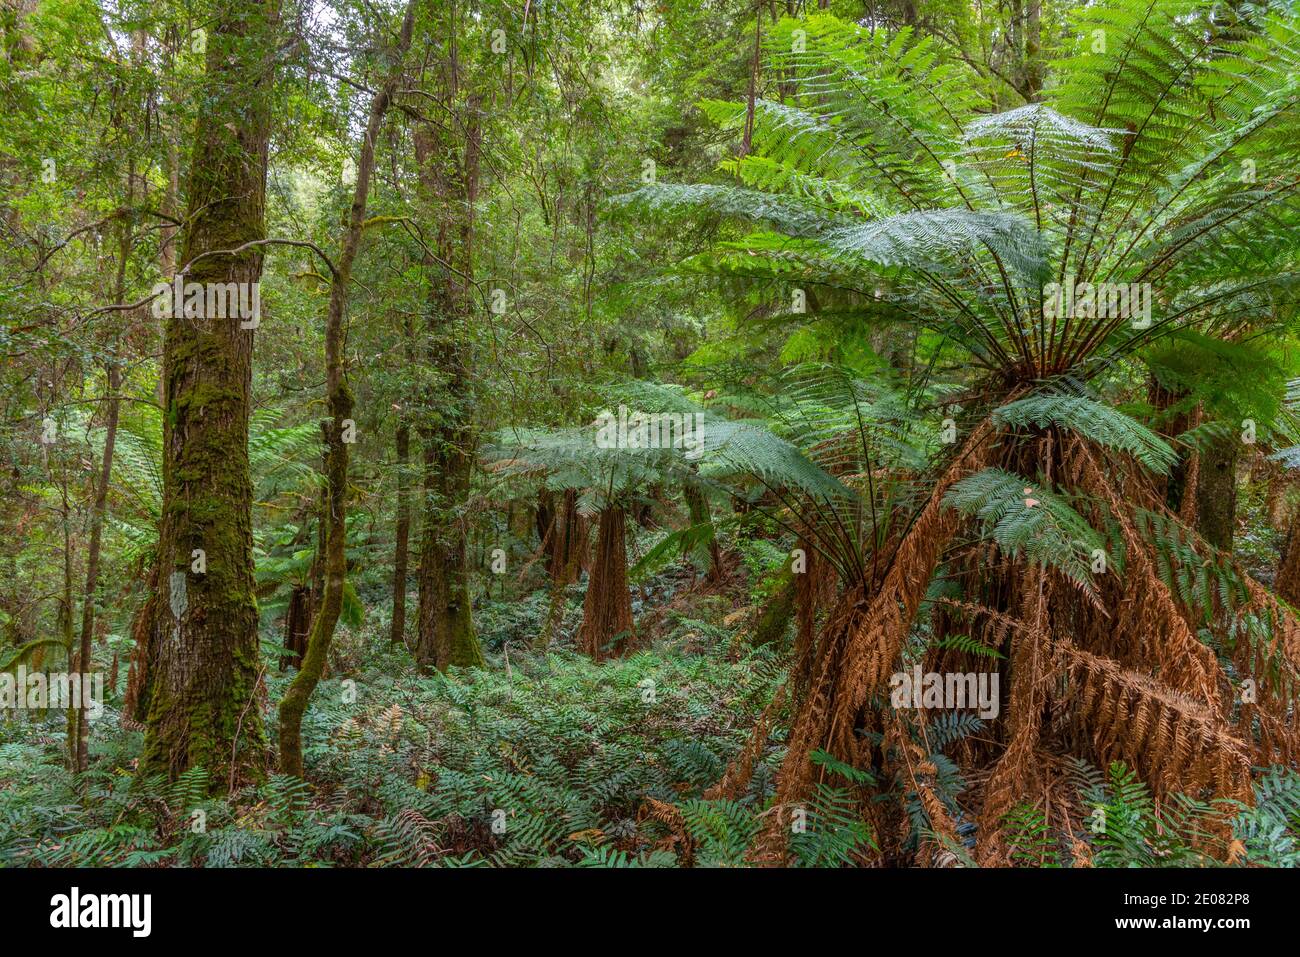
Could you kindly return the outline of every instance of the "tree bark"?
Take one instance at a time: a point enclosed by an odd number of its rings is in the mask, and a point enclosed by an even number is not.
[[[468,361],[465,333],[471,314],[470,292],[473,270],[474,210],[478,190],[480,137],[477,96],[467,96],[463,109],[456,107],[459,79],[454,55],[443,62],[442,90],[452,126],[463,133],[463,143],[453,142],[447,126],[427,122],[416,126],[414,143],[422,197],[430,222],[436,223],[436,251],[426,249],[426,264],[430,277],[429,346],[428,363],[438,376],[437,394],[428,389],[422,437],[424,472],[418,603],[418,626],[415,655],[421,669],[481,666],[484,661],[472,618],[463,510],[468,497],[473,465],[475,438],[470,416]]]
[[[284,671],[288,668],[300,669],[308,645],[313,615],[312,590],[310,584],[294,584],[285,616],[285,647],[289,653],[281,657],[280,670]]]
[[[587,541],[587,521],[577,510],[577,490],[567,488],[554,511],[552,528],[550,532],[551,540],[550,560],[548,566],[549,575],[553,583],[562,587],[577,582],[581,574]]]
[[[1200,454],[1197,472],[1196,505],[1197,530],[1206,541],[1223,550],[1230,552],[1233,546],[1237,492],[1236,471],[1241,445],[1237,435],[1231,433],[1217,440]]]
[[[390,637],[390,643],[395,645],[405,643],[406,604],[408,573],[410,516],[410,500],[407,485],[407,474],[410,458],[410,427],[404,413],[396,428],[396,445],[398,476],[396,526],[395,533],[396,537],[394,557],[393,608]]]
[[[167,319],[164,336],[164,497],[159,542],[157,649],[145,742],[138,773],[176,776],[197,765],[207,769],[214,783],[261,776],[266,765],[265,732],[256,700],[260,679],[251,525],[252,491],[247,450],[254,332],[236,318],[188,318],[181,314]],[[188,283],[255,284],[261,279],[262,253],[256,245],[234,255],[227,251],[264,239],[266,162],[271,119],[268,87],[273,83],[279,0],[236,0],[216,10],[208,28],[204,105],[195,124],[181,273]],[[195,550],[203,551],[204,573],[194,571]]]
[[[123,706],[123,724],[135,730],[143,730],[148,719],[151,693],[158,654],[159,634],[156,626],[159,602],[158,565],[154,564],[147,572],[144,601],[137,610],[132,620],[131,631],[133,642]]]
[[[86,687],[90,677],[91,646],[94,629],[103,526],[111,477],[120,406],[121,370],[115,354],[109,361],[108,374],[108,398],[105,428],[105,439],[91,520],[78,661],[82,689]],[[73,751],[74,769],[79,772],[86,772],[88,764],[88,716],[85,707],[77,710],[75,747]]]
[[[344,364],[344,324],[349,300],[352,269],[361,242],[375,157],[375,141],[401,76],[403,59],[412,37],[415,0],[409,0],[389,75],[372,99],[367,124],[360,148],[353,200],[331,288],[326,327],[327,402],[332,418],[320,423],[326,446],[327,498],[324,596],[312,625],[303,662],[279,704],[280,766],[284,774],[302,777],[305,771],[301,743],[301,721],[311,696],[322,676],[341,608],[346,578],[346,492],[349,458],[345,432],[352,423],[353,396],[347,382]]]
[[[554,551],[554,534],[553,529],[555,518],[555,502],[553,493],[543,486],[538,492],[538,502],[535,513],[536,527],[542,554],[545,558],[546,567],[550,569]]]
[[[542,535],[548,558],[547,564],[551,593],[547,617],[535,644],[539,649],[548,647],[563,616],[567,586],[578,581],[585,563],[588,540],[589,521],[577,512],[577,490],[567,489],[558,501],[548,495],[546,511],[550,514],[550,525]]]
[[[1297,533],[1297,529],[1294,524],[1288,533],[1282,549],[1274,585],[1274,589],[1280,597],[1294,607],[1300,608],[1300,537]]]
[[[1292,483],[1292,478],[1288,470],[1275,462],[1268,462],[1265,510],[1270,526],[1280,531],[1289,527],[1293,510],[1289,498],[1289,493]]]
[[[1042,87],[1043,77],[1041,31],[1041,0],[1028,0],[1026,10],[1023,93],[1029,102],[1037,100]]]
[[[600,514],[598,536],[584,608],[584,618],[577,637],[577,646],[596,660],[623,654],[634,635],[634,629],[627,573],[624,509],[611,503]]]
[[[103,525],[106,513],[120,410],[120,391],[122,383],[120,360],[121,337],[119,335],[107,363],[107,403],[105,421],[105,437],[100,470],[95,489],[87,557],[86,580],[83,599],[80,645],[78,658],[81,688],[85,688],[90,678],[91,646],[95,624]],[[75,738],[70,748],[74,771],[85,772],[88,766],[89,717],[84,707],[76,711]],[[125,297],[127,262],[131,252],[133,231],[127,219],[120,229],[119,252],[114,289],[115,301],[121,303]],[[134,164],[130,165],[127,176],[127,202],[134,202]]]

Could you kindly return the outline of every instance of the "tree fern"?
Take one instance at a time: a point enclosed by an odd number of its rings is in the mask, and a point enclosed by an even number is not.
[[[1038,394],[1000,406],[992,414],[994,421],[1011,426],[1043,428],[1054,425],[1071,430],[1097,443],[1131,455],[1151,471],[1160,474],[1166,474],[1177,460],[1177,455],[1169,445],[1154,432],[1110,406],[1087,397],[1056,394]]]
[[[1083,517],[1073,509],[1067,499],[1033,481],[998,468],[990,467],[954,484],[945,497],[945,503],[978,520],[984,533],[1009,555],[1056,568],[1087,590],[1092,585],[1091,553],[1103,545],[1103,539]]]

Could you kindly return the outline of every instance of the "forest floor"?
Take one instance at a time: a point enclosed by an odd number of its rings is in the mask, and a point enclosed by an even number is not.
[[[120,693],[110,693],[104,715],[92,727],[90,772],[78,784],[63,766],[64,717],[56,712],[0,722],[0,865],[177,866],[489,864],[499,866],[648,864],[741,863],[782,749],[774,746],[758,767],[749,795],[737,803],[699,800],[742,746],[785,672],[781,655],[734,641],[737,597],[690,585],[679,569],[635,587],[642,648],[624,659],[596,663],[572,651],[585,583],[570,587],[567,610],[551,649],[531,649],[550,600],[544,588],[518,601],[483,600],[476,614],[489,668],[421,677],[406,649],[388,643],[386,608],[372,604],[364,628],[339,631],[329,676],[315,692],[303,729],[311,787],[273,773],[263,785],[220,798],[204,798],[205,776],[193,773],[172,784],[140,780],[133,774],[143,735],[120,722]],[[680,806],[704,841],[693,840],[649,815],[650,799]],[[270,673],[263,715],[269,730],[275,727],[275,706],[292,673]]]
[[[361,576],[357,587],[367,610],[360,629],[341,627],[331,654],[330,673],[313,695],[303,729],[309,784],[271,772],[263,783],[211,798],[202,770],[171,783],[135,775],[142,733],[120,717],[124,681],[107,694],[104,716],[92,725],[89,772],[78,782],[65,768],[65,715],[29,713],[0,722],[0,866],[743,866],[760,828],[783,752],[784,727],[777,721],[745,794],[737,801],[704,798],[749,739],[756,722],[787,673],[789,647],[750,647],[746,632],[781,554],[760,541],[727,543],[722,581],[712,584],[682,561],[632,586],[638,640],[628,657],[596,663],[573,650],[587,579],[568,588],[566,608],[549,649],[534,648],[552,600],[544,584],[522,594],[481,593],[474,613],[488,668],[420,676],[408,649],[388,641],[391,598],[379,577]],[[811,837],[790,842],[795,861],[811,864],[843,863],[871,843],[871,835],[851,814],[837,815],[833,800]],[[1261,494],[1248,485],[1239,504],[1238,558],[1263,580],[1270,579],[1281,536],[1266,523]],[[270,670],[262,713],[274,751],[275,707],[293,672]],[[280,649],[279,620],[269,613],[263,620],[263,650],[270,661]],[[641,532],[632,550],[645,553],[660,534]]]

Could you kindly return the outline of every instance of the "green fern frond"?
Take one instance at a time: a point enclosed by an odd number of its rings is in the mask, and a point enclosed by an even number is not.
[[[1177,461],[1177,453],[1154,432],[1128,416],[1106,404],[1087,397],[1045,393],[1040,393],[1001,406],[992,413],[995,423],[1021,427],[1043,428],[1054,425],[1070,430],[1090,441],[1131,455],[1150,470],[1162,475],[1167,474]]]

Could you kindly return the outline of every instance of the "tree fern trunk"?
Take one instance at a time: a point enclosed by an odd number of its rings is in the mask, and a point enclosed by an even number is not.
[[[712,582],[718,581],[722,576],[721,554],[713,524],[708,500],[703,491],[693,483],[687,483],[684,488],[684,493],[692,526],[709,526],[704,545],[708,555],[708,565],[705,580]]]
[[[554,510],[551,534],[551,552],[548,570],[552,582],[561,587],[578,582],[581,570],[583,555],[587,542],[587,521],[577,512],[577,490],[568,489]]]
[[[1294,607],[1300,608],[1300,537],[1297,533],[1297,526],[1293,524],[1282,547],[1274,587],[1279,596]]]
[[[1289,497],[1292,481],[1288,471],[1275,462],[1270,462],[1267,474],[1267,487],[1265,509],[1270,526],[1279,531],[1288,528],[1293,510]]]
[[[547,616],[534,646],[541,648],[548,647],[563,616],[567,586],[578,581],[585,563],[588,544],[588,522],[577,510],[577,491],[569,488],[558,501],[549,496],[547,510],[551,517],[549,526],[544,534],[545,550],[549,556],[547,566],[550,585],[550,599]]]
[[[289,653],[281,657],[280,669],[292,668],[297,669],[301,668],[303,655],[305,654],[313,616],[312,591],[310,585],[300,584],[293,587],[286,612],[284,644]]]
[[[577,637],[577,646],[597,660],[623,653],[634,634],[630,595],[627,578],[625,527],[625,512],[618,505],[610,505],[600,513],[598,534],[584,609],[584,618]]]

